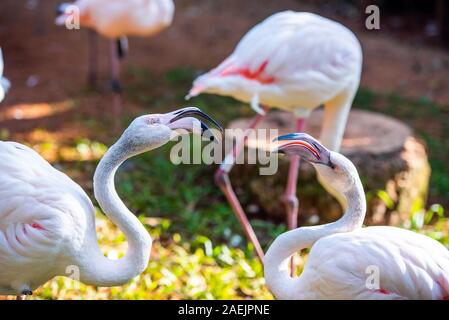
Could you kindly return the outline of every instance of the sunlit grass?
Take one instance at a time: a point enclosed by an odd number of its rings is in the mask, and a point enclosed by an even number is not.
[[[34,298],[41,299],[249,299],[272,299],[271,295],[264,285],[262,266],[255,257],[247,257],[244,251],[238,248],[232,248],[224,244],[214,243],[209,239],[203,236],[195,236],[195,241],[187,241],[178,233],[171,233],[170,224],[159,219],[142,219],[155,240],[153,246],[150,263],[146,271],[126,285],[112,288],[97,288],[84,285],[65,277],[57,277],[35,292]],[[119,230],[103,216],[98,213],[97,218],[97,231],[101,246],[106,256],[113,257],[122,257],[126,249],[125,239]],[[160,237],[163,233],[165,240]]]

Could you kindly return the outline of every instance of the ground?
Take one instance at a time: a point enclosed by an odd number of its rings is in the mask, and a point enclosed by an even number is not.
[[[446,133],[449,128],[449,52],[403,33],[392,33],[381,30],[367,31],[364,26],[363,17],[338,16],[331,8],[312,5],[305,1],[283,0],[272,1],[202,0],[177,0],[173,26],[153,38],[131,38],[130,52],[122,68],[125,111],[121,120],[123,127],[136,115],[171,110],[185,104],[183,98],[194,76],[214,66],[230,53],[241,36],[252,26],[274,12],[287,9],[317,12],[338,20],[352,28],[362,43],[364,54],[362,85],[354,106],[388,113],[407,122],[428,145],[433,172],[429,204],[439,202],[448,208],[449,190],[449,170],[445,162],[449,156],[449,141]],[[25,1],[3,0],[0,4],[0,42],[5,58],[5,76],[11,80],[12,88],[0,107],[0,139],[15,140],[32,146],[55,165],[64,170],[92,196],[91,180],[96,161],[119,135],[112,130],[111,97],[107,86],[108,44],[105,39],[100,42],[100,88],[94,91],[86,86],[87,51],[85,30],[68,30],[53,25],[54,8],[58,1]],[[175,250],[182,256],[199,255],[202,262],[212,268],[186,272],[181,260],[172,261],[184,283],[148,284],[154,295],[145,292],[124,294],[123,289],[109,290],[102,294],[93,289],[86,297],[119,297],[228,298],[232,297],[251,298],[270,297],[263,283],[261,267],[241,236],[241,231],[220,194],[212,183],[213,168],[194,167],[175,167],[167,161],[167,153],[165,149],[137,159],[119,173],[119,192],[133,211],[157,217],[156,227],[150,223],[150,230],[161,230],[160,242],[156,241],[153,257],[155,265],[161,261],[158,252],[170,257],[169,250]],[[225,123],[236,116],[253,114],[248,108],[230,99],[206,96],[194,99],[191,103],[200,106]],[[255,226],[265,246],[286,227],[255,219]],[[39,297],[52,298],[63,296],[64,280],[58,279],[41,291]],[[186,274],[195,278],[199,286],[185,292],[183,284],[191,282]],[[208,295],[204,293],[203,282],[209,283],[214,276],[215,290]],[[171,279],[170,268],[158,270],[161,278]],[[446,233],[437,230],[439,239],[446,241]],[[226,289],[220,290],[223,278],[231,277],[226,283]],[[173,286],[179,289],[172,297],[168,293]],[[158,168],[157,172],[150,170],[148,163]],[[234,283],[232,277],[238,277],[241,281]],[[154,274],[151,266],[146,274]],[[165,243],[169,251],[163,251]],[[40,4],[33,9],[32,3]]]

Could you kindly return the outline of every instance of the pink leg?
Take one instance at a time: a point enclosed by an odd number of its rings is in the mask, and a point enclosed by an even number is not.
[[[229,177],[229,173],[233,166],[226,168],[222,166],[215,172],[215,182],[221,189],[240,223],[243,228],[248,240],[253,244],[257,255],[262,262],[264,253],[253,229],[232,187]],[[240,147],[234,146],[233,150],[226,157],[228,160],[231,155],[233,164],[245,147],[243,143]],[[250,124],[245,135],[245,143],[250,130],[255,128],[263,118],[263,115],[257,115]],[[268,111],[268,108],[264,107],[265,111]]]
[[[285,192],[284,196],[283,201],[285,205],[287,214],[287,225],[289,230],[297,228],[298,212],[299,204],[298,199],[296,194],[297,188],[298,172],[299,170],[300,160],[299,156],[294,155],[290,157],[290,163],[287,186]],[[298,118],[296,125],[296,132],[301,132],[304,128],[305,118]],[[295,274],[296,267],[294,263],[294,259],[292,256],[291,265],[291,275],[294,276]]]
[[[116,40],[110,40],[110,44],[111,74],[111,82],[113,94],[113,114],[114,128],[118,131],[120,124],[120,117],[122,109],[121,104],[122,106],[122,95],[121,97],[122,90],[119,78],[120,74],[120,60],[118,56],[118,49]]]
[[[88,83],[89,87],[94,88],[96,88],[97,84],[98,64],[98,36],[95,31],[94,31],[90,29],[88,31]]]

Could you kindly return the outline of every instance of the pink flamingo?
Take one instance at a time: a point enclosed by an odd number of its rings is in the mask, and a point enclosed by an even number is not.
[[[313,165],[317,172],[347,199],[347,209],[338,221],[324,225],[298,228],[284,233],[277,237],[268,250],[264,259],[264,272],[267,285],[278,299],[449,299],[449,251],[440,243],[426,236],[399,228],[383,226],[361,228],[366,213],[366,201],[363,187],[356,169],[352,162],[341,154],[331,151],[309,135],[302,133],[295,133],[278,137],[277,152],[297,156]],[[311,248],[304,270],[299,278],[294,279],[289,276],[287,269],[288,262],[291,255],[306,248]]]
[[[132,157],[161,147],[177,136],[191,133],[206,135],[212,140],[217,139],[202,120],[209,121],[221,130],[220,124],[196,107],[187,107],[169,113],[144,115],[135,119],[123,133],[116,143],[111,146],[99,163],[93,179],[94,194],[104,212],[124,233],[128,242],[128,249],[123,258],[116,260],[105,257],[97,242],[95,227],[95,210],[89,198],[79,185],[64,174],[53,167],[32,149],[19,143],[0,141],[0,243],[0,295],[16,295],[20,299],[56,276],[67,276],[69,268],[77,267],[79,271],[79,280],[87,284],[105,287],[123,285],[144,271],[148,264],[153,239],[141,223],[120,199],[115,189],[114,178],[116,172],[123,162]]]
[[[273,15],[251,29],[241,40],[232,54],[222,62],[219,66],[195,80],[187,98],[203,93],[210,93],[230,96],[250,104],[258,114],[250,124],[248,130],[255,128],[270,107],[274,107],[293,112],[297,123],[297,131],[302,131],[305,120],[313,109],[323,105],[325,114],[321,137],[321,141],[332,150],[339,150],[350,107],[359,85],[362,65],[362,52],[358,40],[351,31],[339,23],[311,13],[285,11]],[[253,230],[234,192],[228,175],[233,165],[222,164],[216,173],[216,181],[230,203],[244,229],[249,240],[253,243],[258,256],[262,259],[264,254]],[[299,157],[293,156],[290,160],[288,181],[283,200],[286,206],[288,227],[292,229],[297,228],[298,210],[298,200],[296,194],[297,179],[299,166]],[[229,162],[233,162],[243,147],[227,155]],[[333,194],[337,194],[324,182]]]

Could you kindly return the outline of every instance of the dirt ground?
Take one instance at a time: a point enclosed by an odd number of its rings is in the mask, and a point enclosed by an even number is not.
[[[125,63],[148,69],[161,76],[168,70],[181,66],[189,66],[203,71],[217,64],[231,52],[237,42],[249,28],[274,12],[288,9],[317,12],[343,22],[356,32],[364,48],[364,64],[362,85],[378,92],[393,92],[408,97],[425,97],[444,104],[449,104],[449,52],[442,49],[427,46],[402,36],[392,35],[384,30],[370,31],[365,29],[363,19],[336,16],[317,7],[296,0],[254,0],[250,1],[232,0],[175,0],[176,12],[173,26],[153,38],[131,38],[130,43],[130,54]],[[8,129],[14,139],[24,139],[34,128],[43,128],[55,132],[63,138],[82,134],[84,129],[74,120],[81,109],[93,117],[100,119],[110,103],[110,96],[107,91],[103,94],[80,97],[80,92],[86,83],[87,49],[86,32],[82,30],[67,30],[53,24],[55,8],[59,1],[51,0],[1,0],[0,5],[0,42],[5,58],[5,76],[12,81],[12,88],[0,108],[0,127]],[[108,42],[102,39],[100,49],[102,80],[106,80],[108,63]],[[68,97],[76,96],[78,100],[80,109],[75,109],[65,103]],[[151,82],[147,89],[151,92]]]

